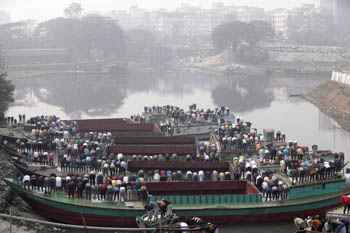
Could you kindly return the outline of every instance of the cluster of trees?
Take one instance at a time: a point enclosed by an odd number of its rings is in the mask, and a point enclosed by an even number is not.
[[[218,26],[213,30],[212,35],[213,46],[218,53],[227,50],[232,53],[235,60],[246,63],[253,63],[255,64],[265,60],[267,57],[267,53],[258,49],[257,44],[261,41],[273,37],[274,33],[271,27],[267,22],[261,21],[253,21],[249,23],[242,22],[238,21],[233,21],[224,23]]]
[[[88,15],[81,17],[64,18],[62,17],[49,20],[38,25],[35,30],[34,37],[41,41],[41,46],[49,48],[65,48],[70,49],[77,58],[82,59],[100,55],[106,58],[119,57],[125,55],[125,42],[126,44],[124,33],[117,23],[110,18],[97,15]]]
[[[147,56],[150,65],[162,63],[171,58],[171,50],[161,44],[157,39],[155,35],[150,32],[140,29],[141,30],[124,31],[115,19],[97,14],[83,14],[83,9],[79,3],[73,3],[64,10],[65,17],[54,18],[36,25],[30,21],[26,21],[9,24],[0,25],[0,43],[5,48],[13,49],[30,48],[60,48],[67,49],[71,52],[72,58],[77,61],[92,60],[101,60],[116,59],[125,61],[129,59],[140,58],[146,61]]]
[[[319,12],[314,9],[310,9],[309,12],[305,13],[306,10],[301,10],[297,11],[289,16],[287,22],[287,29],[288,27],[287,36],[292,43],[310,45],[333,45],[340,42],[336,40],[335,33],[335,26],[332,19],[332,16],[323,14]]]
[[[12,103],[13,101],[13,95],[14,87],[9,80],[6,79],[7,75],[6,73],[0,73],[0,122],[4,119],[4,115],[8,108],[11,102]]]
[[[271,27],[267,22],[261,21],[253,21],[249,23],[242,22],[238,21],[231,21],[233,22],[228,22],[221,24],[215,28],[212,33],[212,37],[214,48],[219,52],[228,49],[236,49],[242,42],[247,43],[251,45],[255,45],[262,40],[273,36],[273,31]]]

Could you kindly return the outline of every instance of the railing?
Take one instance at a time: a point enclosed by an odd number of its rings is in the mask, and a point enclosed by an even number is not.
[[[253,204],[262,203],[262,196],[259,194],[248,194],[250,195],[242,194],[222,194],[216,195],[210,194],[208,195],[164,195],[166,196],[161,195],[154,197],[158,200],[165,199],[169,201],[173,204],[180,207],[182,206],[195,205],[216,205],[235,204],[233,205],[242,204]]]
[[[319,196],[324,195],[341,192],[344,188],[345,182],[344,180],[336,180],[334,181],[327,182],[326,180],[324,183],[319,183],[311,185],[297,186],[294,187],[292,186],[289,192],[289,199],[306,198],[304,197]]]
[[[128,170],[131,171],[137,171],[141,169],[146,170],[153,170],[157,169],[168,170],[168,169],[173,170],[189,170],[193,171],[206,170],[212,171],[215,170],[221,172],[221,171],[225,172],[229,170],[229,163],[225,162],[205,161],[192,161],[194,160],[188,161],[154,161],[150,160],[148,161],[129,161],[128,164]]]

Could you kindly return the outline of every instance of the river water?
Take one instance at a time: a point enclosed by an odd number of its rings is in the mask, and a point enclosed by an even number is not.
[[[329,77],[269,77],[265,76],[257,77],[216,77],[185,71],[170,71],[166,72],[151,72],[130,74],[126,77],[116,77],[112,79],[107,79],[76,77],[65,77],[58,79],[33,80],[30,82],[22,80],[13,81],[16,85],[15,102],[6,114],[16,116],[25,112],[27,117],[43,114],[54,114],[65,119],[90,118],[125,117],[142,112],[144,106],[173,104],[185,108],[190,104],[197,103],[200,108],[212,108],[216,106],[228,106],[242,118],[252,121],[257,129],[270,128],[279,129],[286,134],[288,139],[295,140],[306,145],[318,144],[321,149],[330,149],[345,152],[349,161],[350,157],[350,134],[342,129],[331,119],[319,111],[317,107],[299,97],[290,97],[290,95],[298,95],[306,92]],[[286,223],[262,225],[258,222],[254,225],[245,225],[225,227],[224,232],[266,233],[275,232],[293,232],[294,228],[291,223]]]

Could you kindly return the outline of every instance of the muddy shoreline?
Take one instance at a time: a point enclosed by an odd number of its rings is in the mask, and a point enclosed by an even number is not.
[[[8,214],[12,213],[12,215],[31,218],[38,219],[38,216],[34,214],[28,205],[20,198],[15,194],[11,192],[9,188],[3,180],[5,178],[14,176],[17,172],[14,166],[8,161],[8,155],[4,151],[0,150],[0,207],[0,212],[4,214]],[[5,232],[28,233],[44,233],[59,232],[63,232],[64,230],[56,228],[43,226],[39,224],[34,224],[23,221],[15,220],[11,221],[9,220],[0,218],[0,232]],[[13,223],[11,227],[11,222]]]
[[[320,111],[332,118],[340,125],[340,127],[347,131],[350,131],[350,86],[349,86],[332,81],[328,81],[323,83],[302,97],[308,101],[315,105]]]

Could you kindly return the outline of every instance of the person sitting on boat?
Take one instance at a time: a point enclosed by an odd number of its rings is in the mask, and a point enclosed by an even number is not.
[[[314,216],[310,222],[311,230],[314,231],[321,232],[322,230],[322,223],[319,215],[316,215],[315,218]]]
[[[296,227],[297,228],[296,233],[306,233],[307,231],[308,226],[305,220],[301,218],[298,217],[294,219],[294,223]]]
[[[161,216],[164,217],[172,216],[173,215],[172,210],[172,209],[168,206],[172,203],[167,200],[163,199],[157,202],[160,212]]]

